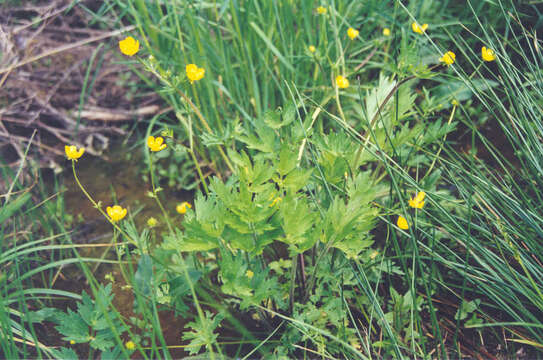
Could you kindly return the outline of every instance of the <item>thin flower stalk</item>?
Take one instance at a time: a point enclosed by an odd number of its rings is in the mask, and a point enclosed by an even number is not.
[[[152,73],[158,78],[171,88],[175,90],[191,108],[194,112],[208,133],[213,134],[213,132],[211,128],[198,108],[185,93],[175,86],[167,79],[163,77],[152,68],[148,66],[142,62],[143,65],[146,66],[147,70]],[[230,171],[234,173],[234,168],[225,153],[221,145],[217,145],[220,154]]]
[[[188,270],[184,263],[184,257],[180,256],[181,261],[183,262],[182,266],[185,279],[189,286],[192,297],[200,320],[203,324],[207,324],[207,321],[202,310],[192,282],[189,275]],[[170,233],[174,234],[169,217],[167,213],[159,199],[157,195],[154,176],[152,156],[150,156],[150,169],[151,183],[154,197],[159,207],[163,213],[165,217]],[[215,354],[212,348],[212,344],[206,344],[210,351],[210,358],[215,360]]]
[[[203,187],[206,194],[209,195],[209,191],[203,174],[200,167],[199,163],[191,146],[190,150],[189,148],[189,153],[196,167],[197,172],[199,176]]]
[[[150,174],[152,189],[153,196],[164,216],[170,233],[173,235],[174,233],[169,216],[162,204],[158,196],[157,190],[155,184],[154,174],[153,167],[153,156],[150,155],[149,158],[149,166]]]
[[[119,227],[117,223],[110,218],[101,208],[99,205],[91,196],[86,190],[81,183],[78,177],[75,168],[75,161],[72,161],[72,167],[74,178],[78,186],[93,205],[112,225],[115,229],[122,233],[128,240],[134,244],[137,244],[126,232]]]

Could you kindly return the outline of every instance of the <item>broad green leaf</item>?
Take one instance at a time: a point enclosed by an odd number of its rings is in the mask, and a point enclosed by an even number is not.
[[[139,291],[145,296],[150,296],[154,286],[153,281],[153,263],[151,257],[147,254],[143,254],[140,259],[138,263],[138,267],[134,277],[134,284],[135,288]]]
[[[288,145],[284,145],[281,150],[279,157],[279,161],[277,165],[277,170],[281,176],[285,176],[290,172],[296,167],[297,159],[297,154],[289,149]]]

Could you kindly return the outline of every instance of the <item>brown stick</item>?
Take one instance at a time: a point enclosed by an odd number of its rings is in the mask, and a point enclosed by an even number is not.
[[[150,105],[131,111],[115,110],[103,108],[90,107],[81,111],[80,113],[80,117],[90,120],[105,121],[125,121],[130,120],[136,117],[154,114],[158,113],[160,111],[160,107],[157,105]]]
[[[133,30],[136,26],[128,26],[119,30],[113,31],[100,35],[86,39],[70,44],[65,45],[51,50],[46,51],[40,54],[21,61],[18,63],[10,66],[6,68],[0,69],[0,75],[9,72],[15,69],[22,66],[49,56],[57,54],[64,51],[73,49],[87,44],[105,39],[111,37],[119,35],[127,31]]]

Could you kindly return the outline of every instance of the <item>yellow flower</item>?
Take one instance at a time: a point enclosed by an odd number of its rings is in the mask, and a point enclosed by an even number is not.
[[[426,195],[426,193],[422,191],[421,191],[413,198],[411,198],[408,202],[410,207],[419,209],[423,208],[423,207],[425,203],[424,199]]]
[[[355,28],[350,28],[347,30],[347,34],[350,39],[353,40],[358,36],[359,32],[360,31],[353,29]]]
[[[128,56],[132,56],[136,54],[139,50],[139,41],[130,36],[129,36],[124,39],[120,41],[119,42],[119,46],[121,53]]]
[[[377,252],[379,251],[373,251],[370,255],[370,259],[373,260],[377,257],[379,253]]]
[[[347,78],[341,75],[338,75],[336,78],[336,83],[338,87],[338,88],[343,89],[349,87],[349,82]]]
[[[439,60],[440,62],[444,62],[448,66],[452,65],[455,61],[456,54],[451,51],[447,51]]]
[[[176,211],[180,214],[185,214],[187,210],[187,206],[189,209],[192,208],[191,204],[187,202],[182,202],[176,206]]]
[[[149,136],[147,140],[147,144],[149,147],[151,151],[156,152],[160,151],[166,148],[167,145],[163,143],[164,139],[161,137],[157,137]]]
[[[273,207],[274,206],[278,203],[282,201],[282,198],[280,197],[276,197],[269,206],[269,207]]]
[[[136,345],[133,341],[129,341],[125,343],[125,346],[127,350],[134,350],[136,346]]]
[[[73,344],[71,345],[75,344],[75,341],[74,340],[70,340],[70,344]]]
[[[154,227],[158,224],[158,222],[154,217],[150,217],[147,221],[148,228],[149,227],[151,228]]]
[[[400,229],[405,230],[407,230],[409,227],[407,220],[402,216],[399,216],[397,220],[397,225]]]
[[[391,34],[391,32],[389,28],[384,28],[382,34],[385,36],[390,36]]]
[[[82,156],[84,152],[84,148],[79,148],[81,149],[77,150],[76,146],[72,145],[70,146],[66,145],[65,148],[65,152],[68,158],[68,159],[78,161],[76,160]]]
[[[186,65],[186,74],[192,84],[195,81],[201,80],[204,76],[205,72],[205,68],[199,68],[197,65],[193,64],[190,64]]]
[[[106,209],[107,213],[113,222],[116,222],[121,220],[125,217],[127,213],[127,209],[123,209],[122,207],[118,205],[114,205],[113,207],[109,207],[109,205]]]
[[[254,272],[250,270],[247,270],[246,272],[246,276],[250,279],[252,279],[254,275]]]
[[[428,28],[428,24],[423,24],[421,27],[418,23],[414,22],[412,24],[412,30],[416,33],[421,34],[425,33],[426,29]]]
[[[315,46],[311,45],[308,47],[308,50],[312,53],[314,53],[316,50]]]
[[[489,62],[494,61],[496,58],[495,54],[493,50],[484,46],[483,46],[481,50],[483,60]]]
[[[317,12],[317,13],[322,15],[327,13],[327,9],[323,6],[320,6],[316,8]]]

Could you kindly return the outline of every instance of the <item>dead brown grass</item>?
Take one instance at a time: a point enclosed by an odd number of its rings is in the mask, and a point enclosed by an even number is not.
[[[68,143],[84,146],[88,154],[99,155],[109,146],[110,136],[125,135],[128,123],[156,114],[160,111],[158,97],[152,93],[142,93],[136,88],[137,80],[130,75],[128,66],[116,51],[116,44],[122,32],[132,29],[128,26],[120,30],[114,30],[105,26],[97,24],[89,25],[92,17],[82,6],[91,7],[101,2],[89,1],[72,6],[70,1],[56,1],[18,6],[6,4],[0,6],[0,119],[0,157],[15,167],[22,158],[23,152],[33,131],[37,130],[30,155],[40,166],[58,169],[57,160],[63,153],[63,144]]]

